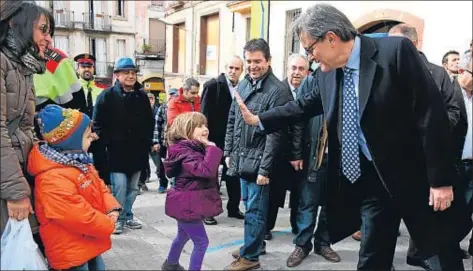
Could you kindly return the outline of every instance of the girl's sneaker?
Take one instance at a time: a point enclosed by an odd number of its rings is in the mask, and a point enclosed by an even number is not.
[[[175,271],[173,270],[183,271],[185,270],[184,267],[179,264],[180,263],[174,264],[169,264],[166,259],[166,261],[162,264],[161,269],[161,270],[166,271]]]

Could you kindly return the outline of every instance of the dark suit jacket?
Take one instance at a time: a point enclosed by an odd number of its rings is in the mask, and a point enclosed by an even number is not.
[[[225,139],[227,122],[230,108],[232,101],[232,97],[228,86],[226,77],[224,73],[221,73],[216,79],[212,79],[204,83],[201,99],[201,105],[200,110],[207,118],[209,133],[209,140],[215,143],[219,148],[223,149]]]
[[[453,223],[461,223],[455,211],[460,204],[456,200],[447,211],[440,213],[434,212],[429,204],[429,187],[451,186],[454,174],[454,165],[452,160],[449,122],[442,97],[428,70],[422,62],[417,51],[411,42],[405,38],[395,37],[376,39],[361,36],[360,75],[359,87],[360,123],[373,159],[373,163],[383,184],[395,202],[412,237],[418,244],[420,249],[428,253],[435,253],[443,241],[453,238],[459,238],[460,233],[452,231]],[[338,242],[359,229],[360,217],[359,200],[348,181],[339,173],[341,147],[339,117],[340,119],[339,96],[343,74],[342,68],[319,74],[317,84],[319,88],[294,102],[259,115],[266,132],[271,132],[296,117],[308,118],[323,113],[328,124],[329,171],[327,209],[328,228],[332,242]]]
[[[459,120],[460,116],[460,102],[464,99],[458,100],[454,93],[454,88],[450,78],[444,68],[429,62],[423,53],[419,52],[421,59],[426,66],[440,91],[445,104],[445,105],[452,130],[456,126]]]

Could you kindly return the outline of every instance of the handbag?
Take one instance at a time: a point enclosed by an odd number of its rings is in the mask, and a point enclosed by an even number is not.
[[[13,219],[9,219],[1,238],[1,270],[48,270],[45,260],[34,240],[28,219],[23,219],[21,222]]]

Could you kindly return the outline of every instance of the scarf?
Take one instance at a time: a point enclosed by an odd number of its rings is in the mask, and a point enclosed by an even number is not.
[[[9,58],[21,63],[29,69],[33,73],[41,74],[45,72],[46,68],[46,60],[41,58],[38,53],[36,53],[33,47],[27,50],[25,54],[21,55],[20,49],[18,45],[22,43],[13,33],[11,29],[9,29],[7,35],[5,39],[5,47],[9,50],[3,50],[4,52]]]
[[[54,162],[58,163],[62,165],[71,166],[78,168],[82,171],[87,173],[89,170],[87,165],[92,163],[92,159],[86,152],[72,153],[66,152],[53,148],[45,143],[39,144],[39,150],[45,157]]]

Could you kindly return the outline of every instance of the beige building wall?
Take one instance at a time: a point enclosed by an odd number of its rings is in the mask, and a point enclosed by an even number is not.
[[[184,79],[192,76],[201,82],[201,86],[208,80],[225,71],[224,70],[226,59],[233,55],[237,55],[242,56],[242,49],[245,43],[246,29],[246,18],[239,13],[235,13],[235,21],[232,33],[232,27],[233,13],[227,8],[228,1],[210,1],[197,3],[193,7],[191,3],[188,7],[168,15],[165,19],[169,24],[176,24],[185,23],[185,28],[186,34],[185,67],[183,73],[173,73],[173,29],[174,25],[166,25],[166,60],[165,65],[166,85],[166,89],[181,87]],[[217,13],[219,13],[219,43],[217,56],[218,68],[218,72],[214,72],[209,74],[201,75],[199,70],[200,50],[200,45],[202,41],[200,39],[200,25],[201,17]]]
[[[420,35],[422,50],[426,55],[430,62],[440,65],[443,54],[450,50],[456,50],[462,53],[467,50],[472,36],[472,1],[467,1],[271,1],[271,8],[269,32],[270,36],[269,40],[272,56],[272,68],[278,78],[283,79],[284,70],[285,46],[286,40],[284,30],[286,26],[286,11],[301,8],[304,12],[308,7],[320,2],[328,2],[344,12],[356,27],[360,27],[367,22],[386,19],[397,20],[418,20],[423,21],[424,30],[418,30]]]

